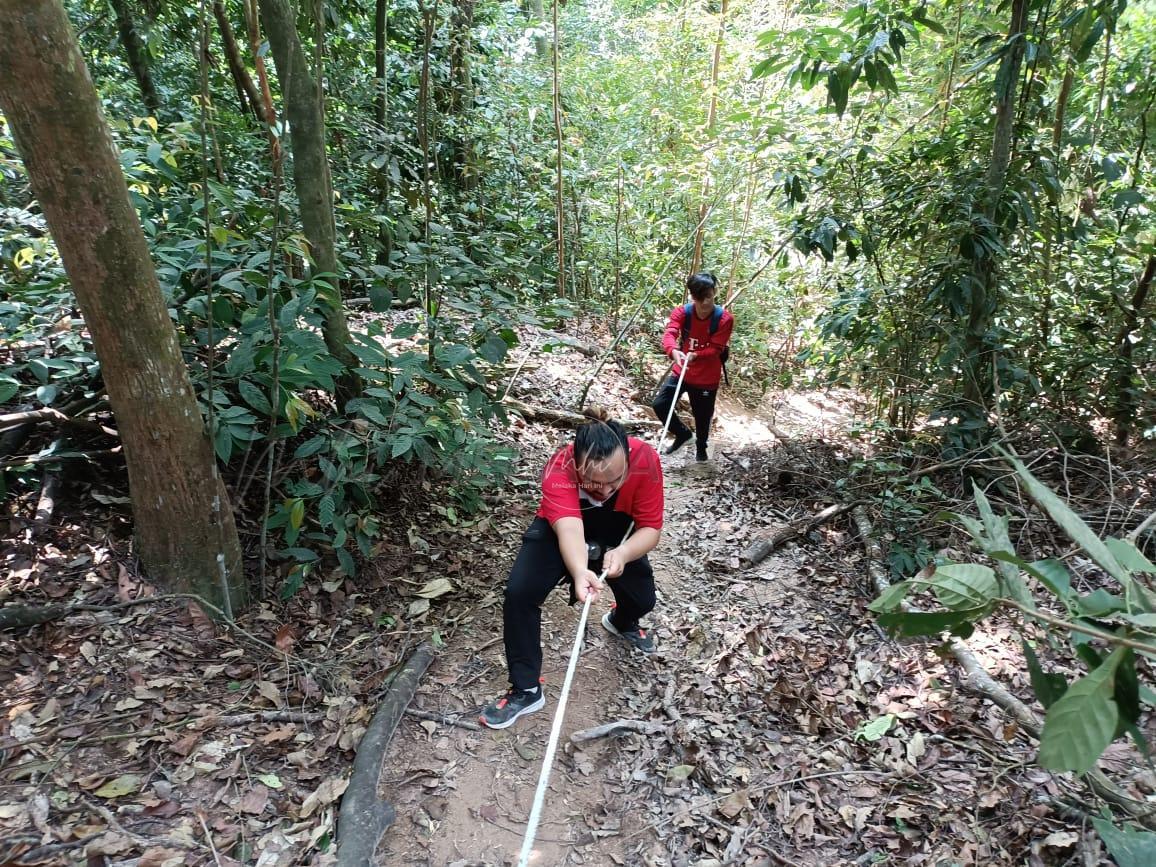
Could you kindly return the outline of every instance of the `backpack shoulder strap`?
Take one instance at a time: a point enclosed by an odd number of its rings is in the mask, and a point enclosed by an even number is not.
[[[681,339],[684,343],[689,337],[694,307],[692,303],[688,303],[683,306],[684,317],[681,330]]]
[[[709,329],[709,334],[713,335],[718,329],[725,309],[721,306],[716,304],[713,311]]]

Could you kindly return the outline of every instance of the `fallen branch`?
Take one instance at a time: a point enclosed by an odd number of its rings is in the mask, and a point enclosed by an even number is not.
[[[668,724],[629,719],[621,719],[613,722],[574,732],[570,736],[571,743],[577,745],[582,744],[605,737],[630,732],[635,732],[643,734],[657,734],[666,730]]]
[[[545,338],[544,345],[559,344],[572,349],[588,357],[597,357],[602,351],[601,347],[582,341],[568,335],[545,329],[540,329],[541,333]]]
[[[434,648],[429,643],[420,645],[393,680],[357,749],[352,774],[341,801],[337,830],[337,867],[372,867],[379,839],[397,816],[392,806],[378,798],[378,788],[383,757],[403,713],[413,697],[421,678],[435,656]]]
[[[823,523],[847,512],[853,508],[853,504],[835,504],[808,518],[793,522],[787,525],[778,527],[763,537],[755,540],[740,556],[740,562],[745,568],[759,563],[777,548],[789,541],[805,535]]]
[[[0,433],[7,431],[25,424],[34,424],[44,421],[55,421],[60,422],[67,421],[69,417],[59,410],[51,408],[37,409],[5,414],[0,414]]]
[[[536,421],[564,427],[574,427],[586,423],[590,419],[580,413],[548,407],[534,406],[513,398],[505,397],[502,402],[507,406],[517,412],[529,421]],[[659,426],[657,421],[648,419],[637,420],[621,420],[625,427],[630,428]]]
[[[1026,705],[993,678],[961,639],[954,638],[947,642],[948,650],[966,674],[962,681],[965,688],[977,695],[992,702],[1011,716],[1034,739],[1039,740],[1044,722]],[[1082,779],[1095,795],[1119,808],[1131,818],[1151,830],[1156,830],[1156,815],[1152,814],[1149,804],[1130,797],[1100,771],[1094,769],[1083,775]],[[881,565],[884,560],[881,546],[873,537],[873,528],[864,508],[856,505],[850,512],[868,553],[868,570],[877,592],[881,593],[892,584],[886,571]],[[905,601],[902,606],[907,612],[919,610]]]
[[[481,726],[473,721],[454,716],[435,713],[415,708],[406,708],[405,713],[419,719],[436,722],[447,725],[455,726],[466,730],[475,731],[481,731]]]

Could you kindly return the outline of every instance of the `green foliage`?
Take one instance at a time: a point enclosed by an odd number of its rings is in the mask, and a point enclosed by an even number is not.
[[[1015,554],[1007,534],[1007,518],[996,516],[984,494],[977,490],[976,501],[981,520],[957,515],[979,549],[995,561],[999,571],[978,563],[941,563],[904,582],[892,585],[869,606],[882,625],[898,635],[968,634],[975,624],[1003,605],[1014,603],[1029,617],[1040,611],[1020,571],[1033,579],[1062,605],[1060,624],[1067,624],[1074,652],[1090,671],[1069,684],[1063,675],[1045,670],[1032,646],[1024,639],[1023,646],[1033,690],[1046,712],[1038,762],[1048,769],[1084,773],[1092,769],[1104,750],[1117,738],[1129,734],[1147,755],[1147,746],[1137,726],[1141,710],[1141,692],[1135,661],[1136,648],[1156,648],[1156,620],[1140,576],[1156,574],[1155,567],[1126,539],[1102,539],[1057,496],[1034,477],[1018,459],[1006,456],[1033,499],[1064,530],[1081,551],[1126,591],[1119,597],[1101,587],[1082,594],[1074,589],[1065,565],[1053,559],[1027,563]],[[935,611],[913,611],[906,600],[927,589],[943,609]],[[1093,640],[1106,643],[1112,652],[1103,655],[1089,643]]]

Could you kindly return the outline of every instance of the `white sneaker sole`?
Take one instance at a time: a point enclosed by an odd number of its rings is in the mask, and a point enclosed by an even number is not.
[[[479,721],[481,725],[487,728],[498,730],[504,729],[510,726],[521,717],[530,713],[534,712],[543,708],[545,704],[544,691],[537,701],[532,704],[525,707],[508,720],[500,724],[496,724],[488,722],[483,715],[479,715]]]

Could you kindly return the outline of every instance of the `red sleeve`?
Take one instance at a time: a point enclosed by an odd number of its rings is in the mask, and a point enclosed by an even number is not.
[[[562,517],[581,517],[581,510],[579,501],[577,476],[573,458],[573,445],[571,444],[558,451],[547,463],[543,473],[542,486],[542,497],[537,516],[544,518],[552,525]]]
[[[728,311],[724,311],[719,323],[718,328],[714,334],[709,336],[709,344],[696,350],[696,360],[717,357],[728,344],[733,330],[734,318]]]
[[[663,527],[664,495],[661,462],[654,448],[641,440],[631,438],[632,473],[638,473],[638,487],[635,492],[630,513],[635,522],[636,528],[649,527],[659,530]]]
[[[663,338],[662,345],[664,353],[669,357],[676,348],[680,348],[681,342],[681,333],[685,317],[685,309],[682,305],[672,309]]]

